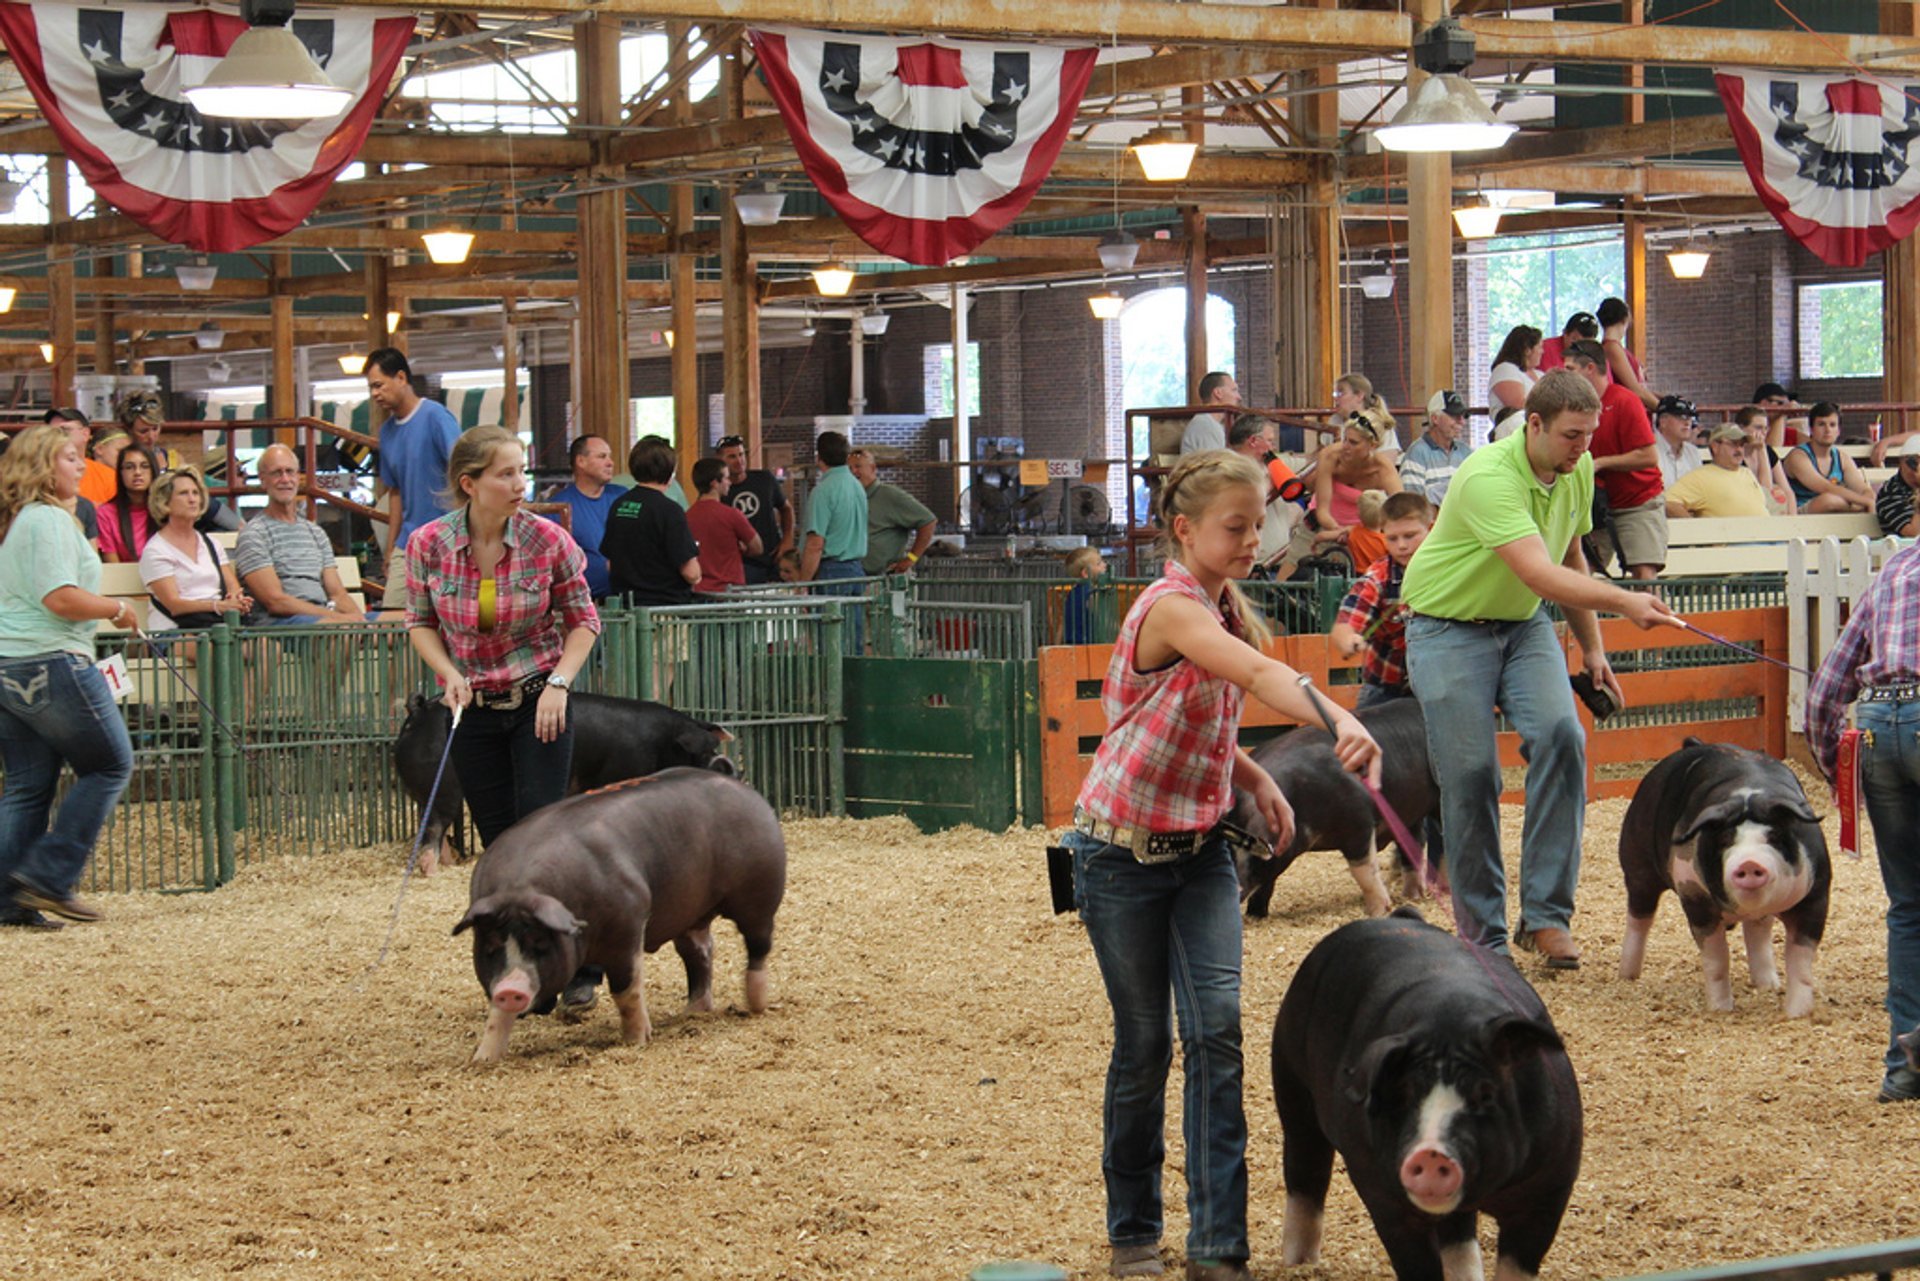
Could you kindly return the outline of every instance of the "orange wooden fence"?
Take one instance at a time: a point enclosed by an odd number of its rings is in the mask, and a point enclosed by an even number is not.
[[[1748,658],[1740,662],[1625,673],[1619,677],[1630,708],[1666,707],[1674,710],[1662,723],[1624,728],[1596,727],[1583,704],[1575,705],[1587,734],[1587,793],[1590,799],[1632,795],[1642,769],[1629,777],[1597,778],[1614,766],[1652,763],[1678,748],[1688,735],[1785,756],[1787,728],[1787,672],[1781,668]],[[1041,759],[1045,822],[1051,827],[1066,824],[1095,746],[1107,727],[1099,695],[1113,646],[1043,647],[1039,660]],[[1339,705],[1351,707],[1359,689],[1354,683],[1333,684],[1329,676],[1357,669],[1357,662],[1334,655],[1324,634],[1276,637],[1268,654],[1306,674]],[[1784,606],[1700,614],[1689,619],[1701,628],[1783,660],[1787,653],[1787,618]],[[1616,664],[1633,652],[1709,645],[1696,634],[1668,627],[1645,632],[1620,619],[1603,620],[1601,636]],[[1242,726],[1278,726],[1292,722],[1249,698]],[[1757,699],[1756,715],[1732,718],[1705,705],[1717,700]],[[1502,766],[1521,766],[1518,735],[1509,732],[1498,735]],[[1570,672],[1578,670],[1577,647],[1565,640]],[[1507,802],[1522,799],[1516,790],[1503,796]],[[1702,704],[1697,715],[1689,714],[1687,704]]]

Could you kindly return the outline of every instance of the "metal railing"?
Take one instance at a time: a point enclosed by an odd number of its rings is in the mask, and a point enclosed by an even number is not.
[[[1842,1248],[1702,1268],[1637,1275],[1634,1281],[1826,1281],[1831,1278],[1872,1275],[1878,1278],[1892,1278],[1895,1269],[1920,1268],[1920,1237]]]

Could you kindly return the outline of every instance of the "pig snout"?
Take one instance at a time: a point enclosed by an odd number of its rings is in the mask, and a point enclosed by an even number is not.
[[[1740,861],[1730,870],[1729,875],[1732,886],[1738,892],[1757,892],[1766,888],[1773,879],[1772,869],[1755,859],[1745,859]]]
[[[526,1012],[532,1003],[534,996],[534,983],[525,971],[516,969],[500,978],[493,986],[490,995],[492,1006],[504,1013],[518,1015]]]
[[[1437,1147],[1424,1145],[1415,1148],[1404,1160],[1400,1169],[1400,1179],[1404,1190],[1417,1207],[1430,1214],[1444,1214],[1452,1212],[1458,1205],[1464,1180],[1462,1169],[1457,1161]]]

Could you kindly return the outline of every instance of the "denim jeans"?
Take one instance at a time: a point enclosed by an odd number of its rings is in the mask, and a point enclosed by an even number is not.
[[[1889,1072],[1906,1064],[1905,1056],[1891,1038],[1920,1026],[1920,702],[1869,702],[1856,705],[1856,724],[1873,735],[1871,744],[1863,744],[1861,755],[1862,790],[1890,906],[1886,915],[1888,983],[1885,1004],[1892,1023],[1885,1063]]]
[[[566,797],[569,782],[574,728],[570,709],[565,730],[551,743],[540,742],[535,731],[537,696],[528,696],[515,708],[507,711],[469,706],[453,739],[450,760],[483,845],[488,845],[520,819]]]
[[[129,735],[104,678],[85,657],[68,653],[49,653],[24,658],[0,659],[0,768],[4,768],[4,791],[0,793],[0,887],[14,876],[59,898],[72,894],[101,832],[131,777],[133,758]],[[51,807],[63,762],[72,768],[76,779],[54,815]]]
[[[1361,711],[1389,704],[1402,699],[1415,697],[1409,685],[1387,686],[1363,682],[1355,701],[1355,711]],[[1422,835],[1425,856],[1435,869],[1444,867],[1444,824],[1439,816],[1425,819]]]
[[[820,594],[847,597],[849,602],[842,607],[845,626],[843,633],[843,656],[861,656],[864,651],[864,585],[856,583],[830,583],[834,580],[858,579],[864,576],[864,570],[859,560],[821,559],[816,571],[816,581],[822,584],[818,589]]]
[[[1568,928],[1573,914],[1585,809],[1585,742],[1574,707],[1564,656],[1544,609],[1522,622],[1468,623],[1415,615],[1406,628],[1412,687],[1421,704],[1448,849],[1446,861],[1461,937],[1505,952],[1508,930],[1506,879],[1500,844],[1499,798],[1502,781],[1496,746],[1495,704],[1520,735],[1527,770],[1520,873],[1521,929]]]
[[[1103,1155],[1109,1241],[1116,1246],[1156,1244],[1162,1235],[1165,1092],[1172,1055],[1172,1012],[1176,1012],[1184,1056],[1184,1133],[1190,1226],[1186,1251],[1190,1258],[1244,1259],[1248,1256],[1246,1143],[1240,1004],[1242,937],[1238,888],[1232,858],[1223,840],[1211,841],[1193,857],[1174,864],[1142,865],[1126,850],[1071,831],[1062,840],[1073,853],[1076,905],[1088,932],[1113,1012],[1114,1036],[1103,1105]]]

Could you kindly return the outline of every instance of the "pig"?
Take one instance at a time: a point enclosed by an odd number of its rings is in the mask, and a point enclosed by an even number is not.
[[[1779,916],[1787,936],[1785,1016],[1795,1018],[1810,1015],[1814,1000],[1813,964],[1828,913],[1831,867],[1824,835],[1797,779],[1783,763],[1750,750],[1688,738],[1680,749],[1658,762],[1640,783],[1620,828],[1619,857],[1626,883],[1628,920],[1622,944],[1620,976],[1628,981],[1640,977],[1648,936],[1662,893],[1674,890],[1701,953],[1708,1005],[1717,1012],[1734,1009],[1727,931],[1735,921],[1742,926],[1751,983],[1762,990],[1780,989],[1771,942],[1771,918]]]
[[[767,801],[739,780],[705,769],[679,767],[567,798],[519,821],[483,852],[471,877],[469,907],[452,932],[473,931],[474,969],[491,1008],[473,1062],[500,1060],[519,1014],[549,1012],[570,978],[583,964],[604,967],[626,1042],[645,1044],[651,1037],[642,972],[644,955],[672,941],[687,971],[689,1013],[712,1009],[712,920],[722,915],[737,925],[746,944],[745,999],[750,1013],[765,1012],[769,988],[767,962],[785,884],[786,852],[779,822]]]
[[[1269,858],[1239,855],[1240,882],[1249,917],[1266,917],[1276,880],[1302,852],[1333,848],[1343,853],[1371,916],[1385,915],[1392,903],[1373,860],[1377,846],[1393,838],[1358,777],[1343,769],[1333,751],[1333,740],[1323,729],[1302,727],[1260,745],[1251,755],[1272,776],[1294,810],[1295,834],[1291,845]],[[1383,766],[1381,793],[1412,833],[1417,833],[1427,818],[1439,816],[1439,796],[1429,768],[1424,722],[1417,700],[1406,698],[1368,708],[1356,714],[1381,747]],[[1228,820],[1271,844],[1272,835],[1247,794],[1239,792]]]
[[[1578,1173],[1583,1143],[1582,1101],[1572,1066],[1543,1003],[1506,956],[1479,949],[1425,923],[1414,908],[1402,907],[1388,917],[1349,922],[1324,937],[1302,961],[1282,1002],[1272,1042],[1273,1085],[1283,1134],[1286,1201],[1282,1254],[1286,1267],[1316,1262],[1335,1152],[1341,1157],[1400,1278],[1464,1280],[1483,1276],[1476,1228],[1480,1212],[1499,1223],[1497,1276],[1505,1281],[1534,1277],[1555,1237]]]
[[[710,768],[723,773],[736,773],[733,762],[720,753],[733,736],[720,726],[698,720],[657,702],[581,693],[569,696],[574,729],[571,791],[581,791],[681,765]],[[408,698],[406,718],[394,744],[394,760],[404,788],[416,804],[425,805],[445,743],[451,713],[440,701],[415,694]],[[431,873],[441,853],[466,855],[462,837],[464,797],[450,765],[427,822],[422,869]]]

